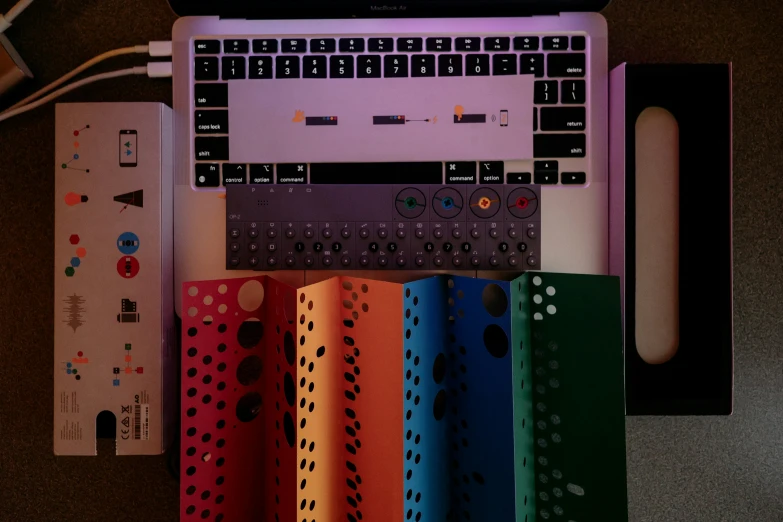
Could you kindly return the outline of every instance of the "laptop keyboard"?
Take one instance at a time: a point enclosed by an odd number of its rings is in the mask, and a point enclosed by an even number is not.
[[[194,64],[195,186],[206,188],[231,184],[306,183],[426,183],[549,184],[582,185],[588,181],[584,169],[560,169],[560,159],[585,158],[587,117],[586,40],[584,36],[510,36],[438,37],[250,38],[207,38],[194,40]],[[478,158],[474,161],[454,161],[447,157],[438,162],[376,163],[264,163],[265,158],[259,157],[257,163],[233,162],[229,152],[229,86],[230,82],[297,81],[319,80],[406,78],[411,82],[424,81],[419,78],[457,77],[488,77],[495,81],[520,74],[533,77],[532,158],[521,158],[529,161],[494,161],[490,158]],[[507,111],[496,114],[454,114],[454,123],[495,123],[503,127]],[[307,117],[307,125],[338,125],[338,116]],[[404,124],[414,121],[405,116],[373,116],[390,119],[373,124]],[[389,176],[365,176],[370,168],[377,173],[386,172]]]

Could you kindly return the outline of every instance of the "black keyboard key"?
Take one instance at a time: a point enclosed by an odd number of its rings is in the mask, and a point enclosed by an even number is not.
[[[568,50],[568,46],[569,38],[565,36],[557,36],[553,37],[543,37],[543,50]]]
[[[273,183],[273,173],[274,165],[267,163],[263,164],[249,164],[249,183],[254,184],[269,184]]]
[[[384,77],[408,77],[408,55],[389,55],[384,57]]]
[[[325,56],[307,56],[302,58],[302,70],[304,78],[327,78],[327,61]]]
[[[357,78],[381,78],[381,55],[364,55],[357,57]]]
[[[394,43],[393,38],[368,38],[368,50],[371,52],[392,52],[394,48]]]
[[[219,80],[219,59],[216,57],[197,57],[195,60],[195,68],[194,72],[196,81],[200,81]]]
[[[194,84],[194,98],[196,107],[228,107],[228,85],[224,83],[216,83],[214,84]]]
[[[527,172],[509,172],[507,175],[507,184],[531,184],[531,173]]]
[[[586,145],[586,134],[534,134],[534,157],[539,158],[578,158],[585,157]]]
[[[586,128],[586,109],[583,107],[545,107],[541,109],[541,117],[540,126],[542,131],[584,131]]]
[[[292,163],[290,164],[277,164],[276,171],[277,169],[277,184],[307,184],[307,163]]]
[[[539,49],[539,37],[519,36],[513,38],[513,44],[514,50],[519,51],[533,51]]]
[[[426,38],[426,50],[430,52],[436,51],[441,52],[447,52],[451,51],[452,45],[452,38],[432,37]]]
[[[406,38],[397,38],[397,52],[421,52],[423,47],[422,38],[417,38],[410,37]]]
[[[448,184],[475,184],[477,180],[477,162],[445,162],[446,182]]]
[[[558,179],[558,172],[559,166],[557,161],[550,160],[548,161],[534,161],[534,182],[537,184],[556,184]]]
[[[224,53],[229,54],[245,54],[249,52],[249,44],[248,40],[244,39],[237,39],[233,40],[224,40],[223,43]]]
[[[582,51],[586,49],[586,36],[573,36],[571,39],[571,49],[575,51]]]
[[[194,50],[195,54],[220,54],[220,47],[221,49],[220,41],[216,40],[196,40],[194,43]]]
[[[363,38],[341,38],[339,41],[339,51],[342,53],[351,53],[364,52],[365,46],[365,42]]]
[[[438,76],[462,76],[463,72],[462,55],[438,55]]]
[[[493,75],[517,75],[517,59],[515,54],[494,54],[492,57],[492,63]]]
[[[335,39],[331,38],[327,38],[323,39],[310,39],[310,51],[314,53],[332,53],[336,51],[336,43]]]
[[[586,96],[585,91],[585,80],[563,80],[561,83],[561,102],[564,104],[581,104],[585,103]]]
[[[530,54],[524,53],[520,55],[520,74],[533,74],[535,77],[539,78],[544,76],[544,54]]]
[[[228,134],[228,110],[197,110],[195,113],[195,130],[196,134]]]
[[[583,172],[563,172],[561,176],[561,182],[564,184],[585,184],[586,180],[586,174]]]
[[[300,78],[300,66],[299,57],[293,56],[277,56],[275,64],[276,72],[276,78],[280,79],[283,78]]]
[[[508,51],[510,48],[510,37],[485,37],[484,40],[484,51]]]
[[[236,184],[246,184],[247,180],[247,165],[243,164],[231,164],[225,163],[222,165],[223,181],[223,185]]]
[[[220,184],[220,179],[219,164],[197,163],[195,166],[195,183],[196,187],[218,187]]]
[[[487,162],[479,162],[479,183],[484,184],[502,184],[504,181],[504,161],[489,161]]]
[[[254,56],[249,58],[249,65],[248,78],[253,79],[269,79],[273,78],[273,58],[270,56]]]
[[[549,77],[555,78],[585,77],[585,63],[586,55],[583,53],[564,53],[562,54],[556,53],[547,55],[547,73]]]
[[[282,39],[282,53],[303,53],[307,51],[307,43],[306,39]]]
[[[222,79],[225,80],[246,79],[246,65],[244,57],[230,57],[224,56],[222,59]]]
[[[466,58],[465,64],[466,76],[485,76],[490,74],[489,54],[468,54]]]
[[[455,46],[457,51],[479,51],[481,39],[477,37],[461,37],[456,39]]]
[[[330,78],[354,78],[354,57],[351,55],[339,55],[330,57]]]
[[[229,137],[195,137],[195,159],[201,161],[205,160],[212,161],[225,161],[229,159],[228,155],[229,149]]]
[[[538,108],[534,106],[533,111],[533,129],[534,131],[538,131]]]
[[[390,163],[314,163],[310,165],[310,184],[442,184],[443,176],[443,162],[392,162]]]
[[[413,55],[411,58],[411,77],[435,77],[435,55]]]
[[[534,104],[556,104],[558,100],[558,82],[555,80],[551,81],[534,81]]]
[[[534,184],[557,184],[558,180],[557,172],[541,171],[543,172],[535,172],[534,177]]]
[[[254,53],[270,54],[278,52],[278,43],[277,39],[254,39],[252,43],[252,49]]]

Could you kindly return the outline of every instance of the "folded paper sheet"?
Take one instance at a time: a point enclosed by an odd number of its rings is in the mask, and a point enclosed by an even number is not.
[[[509,283],[443,275],[403,285],[340,276],[296,290],[267,277],[188,283],[183,286],[182,453],[181,515],[183,520],[340,521],[469,521],[491,522],[627,520],[622,356],[618,281],[612,277],[528,273]]]

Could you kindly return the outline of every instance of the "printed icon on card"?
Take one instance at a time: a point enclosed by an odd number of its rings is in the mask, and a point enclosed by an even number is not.
[[[70,158],[66,161],[61,164],[61,169],[68,169],[80,171],[88,173],[91,171],[85,168],[79,168],[79,164],[73,162],[77,162],[80,158],[80,154],[77,152],[80,146],[80,142],[78,140],[79,134],[91,127],[87,124],[84,128],[73,130],[73,135],[76,139],[73,143],[74,151]]]
[[[117,321],[121,323],[136,323],[140,322],[140,315],[137,311],[137,306],[136,302],[126,298],[123,298],[121,302],[121,312],[117,316]]]
[[[305,120],[305,115],[304,111],[300,110],[295,110],[295,115],[292,120],[292,122],[296,123],[301,122]]]
[[[63,301],[66,305],[63,310],[67,317],[63,321],[76,332],[76,329],[84,324],[83,315],[82,315],[85,311],[82,305],[85,305],[85,298],[74,293],[72,296],[66,297]]]
[[[124,357],[125,367],[113,367],[113,373],[112,385],[116,387],[120,385],[120,374],[130,375],[135,373],[138,374],[143,374],[143,367],[139,366],[135,368],[132,365],[132,354],[131,356],[132,347],[131,343],[125,343],[124,347],[125,353]]]
[[[129,255],[134,254],[138,250],[139,246],[139,239],[137,235],[131,232],[124,232],[118,237],[117,242],[117,246],[119,250],[122,254]]]
[[[120,212],[122,212],[130,206],[134,206],[136,207],[143,208],[143,190],[139,190],[130,192],[114,196],[114,201],[125,204]]]
[[[69,266],[65,267],[65,275],[68,277],[73,277],[76,272],[76,268],[80,267],[82,260],[86,255],[86,248],[79,246],[74,251],[75,255],[70,258]],[[69,238],[69,243],[72,245],[79,245],[81,240],[79,234],[71,234]]]
[[[63,364],[66,374],[74,376],[75,380],[81,380],[80,370],[78,367],[89,363],[89,359],[86,357],[82,351],[78,351],[75,357]]]
[[[119,163],[120,167],[137,167],[137,130],[119,130]]]
[[[133,256],[123,256],[118,260],[117,265],[117,270],[118,274],[124,278],[129,279],[135,277],[138,273],[140,268],[138,260]]]
[[[88,196],[83,194],[79,194],[74,192],[69,192],[64,196],[65,203],[69,206],[75,206],[88,201]]]

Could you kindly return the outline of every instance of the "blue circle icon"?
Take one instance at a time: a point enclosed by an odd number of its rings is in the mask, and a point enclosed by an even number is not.
[[[78,257],[73,257],[70,262],[72,267],[76,268],[80,266],[80,258]]]
[[[79,154],[74,154],[73,156],[74,160],[78,160],[79,158]]]
[[[118,237],[117,242],[117,246],[119,250],[122,254],[128,255],[133,254],[138,250],[139,246],[139,239],[137,235],[131,232],[124,232]]]
[[[72,363],[68,362],[70,363],[67,363],[67,368],[71,368],[72,367]]]
[[[67,369],[67,374],[72,374],[72,370],[71,369]]]

